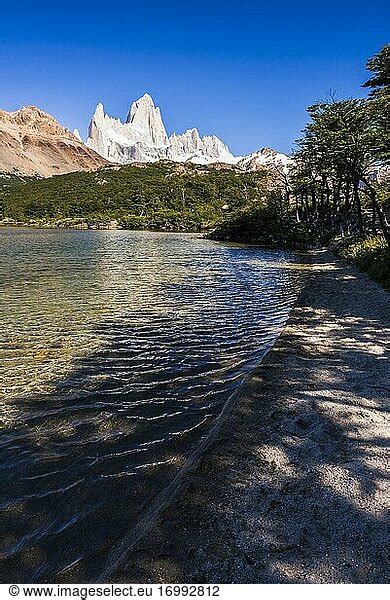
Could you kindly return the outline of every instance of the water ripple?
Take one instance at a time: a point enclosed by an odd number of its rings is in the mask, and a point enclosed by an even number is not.
[[[93,578],[101,566],[101,555],[140,519],[149,504],[168,484],[210,430],[228,398],[269,349],[285,321],[299,290],[301,276],[290,254],[207,241],[191,235],[114,231],[65,231],[2,229],[0,233],[1,252],[0,373],[1,411],[0,463],[2,545],[2,565],[8,581],[53,578],[57,572],[77,563],[81,578]]]

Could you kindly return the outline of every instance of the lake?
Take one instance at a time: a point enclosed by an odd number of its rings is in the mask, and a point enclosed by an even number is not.
[[[96,578],[109,559],[110,552],[147,512],[150,505],[168,485],[207,436],[229,398],[261,360],[276,339],[299,292],[302,276],[292,253],[205,240],[196,235],[121,231],[39,230],[3,227],[0,231],[1,263],[0,352],[1,554],[1,581],[51,581],[62,577],[69,567],[77,568],[81,581]]]

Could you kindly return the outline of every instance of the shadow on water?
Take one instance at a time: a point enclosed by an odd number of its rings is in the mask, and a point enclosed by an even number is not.
[[[240,383],[244,372],[242,363],[212,356],[208,358],[197,353],[201,331],[194,338],[192,325],[182,326],[181,337],[173,334],[164,345],[150,326],[146,327],[147,315],[143,315],[137,332],[134,322],[130,327],[126,319],[98,324],[95,334],[110,341],[94,353],[80,358],[66,378],[55,383],[50,391],[20,398],[7,408],[18,411],[10,426],[3,425],[0,445],[2,498],[0,519],[2,533],[0,579],[7,582],[67,580],[75,571],[83,581],[95,581],[107,565],[111,551],[148,511],[151,503],[183,467],[189,455],[207,436],[228,397]],[[257,348],[254,357],[247,356],[243,362],[259,361],[275,333],[267,335],[264,329],[264,349]],[[172,332],[175,326],[175,315],[165,316],[159,327]],[[230,340],[214,339],[221,351]],[[130,339],[137,339],[133,348]],[[140,338],[145,348],[144,357]]]
[[[79,360],[77,366],[66,379],[58,382],[50,392],[17,399],[18,417],[9,428],[3,426],[0,446],[2,491],[1,514],[2,548],[1,581],[48,581],[65,566],[82,560],[86,577],[96,579],[105,559],[104,550],[131,528],[148,508],[151,501],[167,484],[182,466],[189,452],[209,430],[226,397],[226,385],[210,380],[211,392],[207,401],[191,391],[197,385],[204,387],[207,377],[197,363],[171,367],[160,371],[151,369],[143,362],[141,348],[134,349],[134,358],[127,342],[134,330],[126,332],[124,322],[107,323],[98,327],[100,336],[104,327],[110,330],[110,344],[96,352]],[[132,359],[138,359],[143,373],[142,382],[134,375]],[[149,356],[161,349],[157,340],[149,339],[147,343]],[[212,371],[223,370],[227,366],[213,358]],[[101,554],[94,559],[90,556],[98,550]],[[167,320],[166,328],[175,326]],[[117,328],[118,336],[111,335]]]
[[[388,295],[375,284],[339,262],[327,262],[319,256],[311,282],[303,292],[285,333],[248,383],[234,412],[229,416],[215,442],[188,479],[186,492],[163,515],[158,524],[138,547],[130,552],[120,571],[112,572],[106,578],[114,581],[224,583],[376,583],[388,581],[389,522],[386,517],[386,468],[388,464],[389,330],[390,320]]]

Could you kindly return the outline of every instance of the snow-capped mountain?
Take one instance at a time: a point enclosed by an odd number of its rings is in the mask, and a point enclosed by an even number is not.
[[[189,129],[181,134],[167,134],[159,108],[154,103],[150,95],[146,94],[138,100],[132,103],[125,122],[107,115],[102,104],[98,104],[90,123],[88,139],[86,145],[82,141],[79,130],[75,129],[73,133],[63,127],[50,115],[33,106],[23,108],[15,112],[0,111],[0,171],[7,172],[12,171],[46,176],[80,170],[93,170],[112,163],[126,164],[134,162],[142,163],[166,160],[184,163],[189,162],[201,165],[214,164],[216,168],[228,164],[234,169],[246,171],[255,170],[265,167],[272,168],[279,175],[287,175],[293,162],[288,156],[268,148],[264,148],[247,156],[236,157],[230,151],[227,145],[214,135],[201,136],[196,128]]]
[[[275,166],[274,162],[282,164],[286,169],[290,160],[286,155],[267,149],[256,152],[246,157],[236,157],[230,151],[227,145],[214,135],[201,136],[196,128],[190,129],[181,134],[174,133],[168,137],[160,111],[149,94],[145,94],[131,105],[126,121],[111,117],[105,113],[103,105],[99,103],[96,108],[90,123],[87,145],[109,161],[124,164],[135,162],[150,162],[166,159],[178,162],[190,162],[200,164],[223,163],[235,165],[244,170],[255,170],[262,166]]]
[[[262,148],[262,149],[247,156],[240,158],[236,165],[244,170],[256,170],[263,167],[273,168],[280,172],[280,174],[287,174],[292,166],[294,161],[289,157],[270,148]]]
[[[232,164],[236,163],[237,159],[231,153],[228,147],[219,138],[214,135],[207,135],[200,137],[198,130],[195,128],[188,130],[182,134],[173,133],[169,138],[169,147],[167,153],[167,158],[174,161],[181,162],[192,162],[202,164],[220,162]]]
[[[126,121],[123,123],[118,119],[113,118],[105,114],[103,105],[99,103],[96,108],[89,127],[89,135],[86,144],[104,157],[111,161],[125,164],[136,161],[143,162],[150,162],[165,158],[169,143],[167,134],[161,116],[159,108],[155,107],[153,99],[147,93],[131,105]]]

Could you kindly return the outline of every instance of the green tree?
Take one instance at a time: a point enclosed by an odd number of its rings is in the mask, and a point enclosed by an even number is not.
[[[378,217],[383,234],[388,244],[390,244],[389,228],[374,185],[369,179],[378,158],[378,135],[377,120],[372,110],[368,108],[368,101],[353,99],[336,102],[332,99],[328,102],[320,102],[308,108],[311,119],[298,143],[299,150],[296,154],[295,191],[302,207],[301,214],[319,230],[338,230],[342,233],[364,232],[365,226],[363,218],[362,194],[368,199],[374,212]]]
[[[370,96],[375,98],[384,94],[389,94],[390,78],[390,44],[386,44],[379,52],[367,61],[366,68],[374,74],[362,86],[371,88]]]

